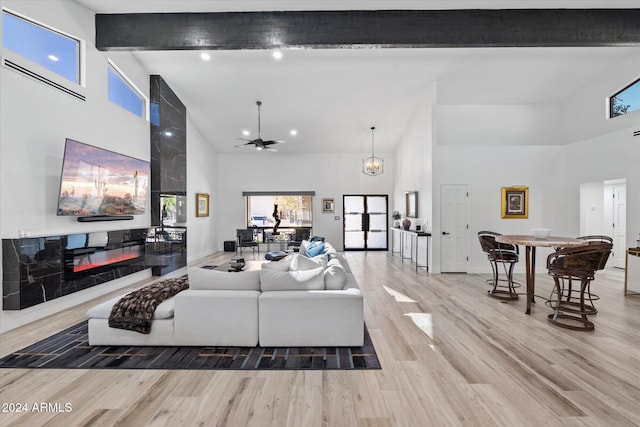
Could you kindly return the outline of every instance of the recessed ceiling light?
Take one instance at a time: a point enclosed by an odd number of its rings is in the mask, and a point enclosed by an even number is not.
[[[272,54],[272,56],[275,60],[279,60],[282,59],[283,55],[281,50],[274,50]]]
[[[250,135],[250,131],[248,130],[243,130],[242,133],[244,136],[248,136]]]
[[[48,54],[48,59],[50,59],[52,61],[56,62],[60,59],[58,57],[52,54],[50,54],[49,56]]]
[[[291,129],[290,131],[290,135],[295,136],[297,135],[297,130],[295,129]]]
[[[210,54],[206,53],[208,52],[204,52],[200,54],[201,59],[205,61],[209,61],[211,58]]]

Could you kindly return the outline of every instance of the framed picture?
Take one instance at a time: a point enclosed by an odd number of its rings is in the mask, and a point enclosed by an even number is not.
[[[418,216],[418,191],[414,191],[405,193],[406,203],[406,217],[417,218]]]
[[[196,193],[196,217],[209,217],[209,195],[205,193]]]
[[[335,200],[332,198],[323,198],[322,201],[322,213],[334,213],[335,211]]]
[[[514,187],[502,187],[501,204],[501,218],[524,219],[528,218],[528,208],[529,202],[528,195],[528,187],[524,186],[518,186]]]

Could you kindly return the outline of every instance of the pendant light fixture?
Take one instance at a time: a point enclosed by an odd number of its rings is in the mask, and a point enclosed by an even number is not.
[[[375,127],[371,127],[372,148],[372,152],[371,156],[362,160],[362,173],[370,176],[374,176],[382,174],[384,165],[384,159],[380,157],[376,157],[374,151],[374,133]]]

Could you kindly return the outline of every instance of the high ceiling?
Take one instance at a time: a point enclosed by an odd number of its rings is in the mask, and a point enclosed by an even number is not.
[[[368,152],[371,145],[370,126],[376,126],[376,152],[392,151],[408,122],[424,99],[428,86],[434,81],[438,85],[438,104],[467,104],[558,103],[621,59],[633,54],[640,54],[640,48],[620,47],[577,48],[376,49],[306,49],[284,50],[282,59],[276,61],[269,50],[210,51],[210,60],[204,62],[199,55],[204,51],[146,51],[133,53],[150,73],[161,75],[186,105],[190,119],[218,153],[255,153],[251,147],[234,148],[245,129],[251,131],[249,138],[257,137],[257,99],[262,101],[262,138],[267,139],[283,139],[288,142],[277,146],[281,153],[302,153]],[[637,0],[585,1],[581,0],[545,1],[468,0],[464,1],[397,0],[391,1],[215,1],[193,0],[170,1],[154,0],[75,0],[99,13],[156,12],[201,12],[255,10],[374,9],[449,8],[513,8],[513,2],[520,7],[637,7]],[[108,52],[117,61],[118,52]],[[297,129],[296,137],[289,134],[291,129]]]

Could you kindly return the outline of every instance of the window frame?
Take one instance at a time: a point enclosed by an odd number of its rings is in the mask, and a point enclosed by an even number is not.
[[[640,85],[640,76],[612,95],[607,98],[607,111],[608,119],[610,119],[618,117],[625,116],[636,111],[640,111],[640,105],[635,109],[625,113],[614,115],[613,112],[613,101],[616,97],[624,92],[628,89],[635,85]]]
[[[55,83],[55,84],[84,95],[83,91],[86,87],[86,41],[65,31],[63,31],[53,26],[8,8],[2,6],[0,13],[6,13],[24,21],[32,25],[40,27],[46,30],[72,40],[76,42],[78,47],[77,52],[76,62],[78,77],[78,81],[73,81],[43,65],[23,55],[4,46],[4,42],[0,44],[0,48],[2,52],[2,63],[4,67],[11,68],[5,63],[8,61],[15,63],[29,71]]]
[[[150,105],[149,98],[137,86],[115,63],[111,58],[107,58],[107,98],[109,102],[149,122],[150,114]],[[143,103],[143,110],[141,116],[119,104],[111,100],[109,96],[109,68],[112,68],[116,73],[129,87],[132,91],[142,99]]]
[[[258,216],[259,214],[251,212],[251,198],[254,197],[302,197],[300,198],[309,197],[309,217],[308,221],[303,219],[300,224],[292,224],[280,223],[279,229],[288,230],[300,228],[312,228],[313,224],[314,202],[315,192],[312,193],[303,191],[298,192],[294,191],[289,192],[260,192],[248,194],[248,193],[243,194],[245,197],[245,211],[246,223],[248,228],[256,228],[260,230],[271,229],[274,227],[275,222],[273,221],[260,225],[252,225],[252,216]],[[265,216],[268,220],[274,218],[266,214]]]

